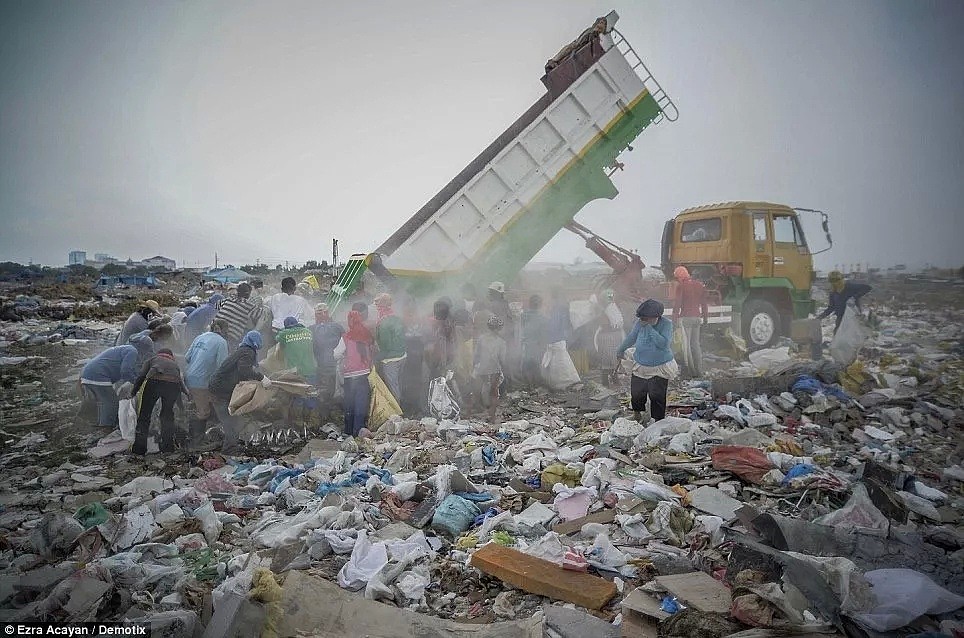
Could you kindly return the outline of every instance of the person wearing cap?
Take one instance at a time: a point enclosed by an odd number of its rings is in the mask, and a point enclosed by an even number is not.
[[[93,395],[97,408],[97,424],[101,427],[117,427],[119,422],[118,414],[119,400],[114,386],[119,383],[134,382],[141,368],[142,362],[151,356],[154,344],[150,344],[150,351],[146,350],[149,340],[140,339],[134,344],[127,344],[108,348],[86,363],[80,375],[81,388]]]
[[[218,309],[216,317],[226,322],[227,327],[224,336],[228,345],[229,352],[236,350],[242,338],[247,332],[258,328],[264,312],[262,305],[251,300],[252,286],[245,282],[238,284],[236,295],[225,300]]]
[[[311,384],[316,382],[315,375],[317,370],[313,348],[313,339],[311,331],[306,327],[294,316],[284,318],[283,329],[276,334],[275,338],[284,357],[286,366],[296,368],[298,374]]]
[[[624,322],[622,313],[615,302],[615,292],[611,289],[606,289],[601,292],[601,300],[602,312],[598,320],[597,329],[594,335],[594,344],[603,378],[603,384],[608,387],[614,384],[616,380],[616,369],[618,362],[616,354],[621,343],[625,336],[623,327]]]
[[[310,328],[313,340],[313,351],[316,364],[316,374],[319,399],[319,412],[320,424],[324,425],[330,418],[332,403],[337,383],[337,365],[334,354],[335,349],[341,340],[344,330],[340,324],[331,320],[328,304],[319,302],[315,307],[315,324]]]
[[[160,451],[164,453],[174,452],[175,425],[174,418],[174,406],[182,393],[189,394],[172,351],[168,348],[162,348],[144,364],[140,374],[133,384],[131,395],[135,397],[143,385],[144,390],[140,402],[137,419],[135,438],[131,451],[136,455],[146,455],[152,413],[157,400],[161,402],[160,418],[161,434],[159,444]]]
[[[334,352],[335,359],[341,360],[343,387],[344,433],[350,436],[358,437],[366,427],[370,403],[371,389],[368,377],[372,363],[373,338],[359,311],[353,310],[348,313],[348,329],[343,335]]]
[[[203,437],[212,409],[212,399],[208,386],[214,374],[229,356],[228,346],[224,334],[227,329],[227,323],[221,319],[216,319],[212,322],[211,330],[200,335],[193,340],[186,352],[185,382],[194,403],[195,415],[189,419],[189,433],[193,445],[198,445]]]
[[[296,293],[297,284],[293,277],[285,277],[281,283],[281,292],[270,296],[264,302],[265,308],[271,313],[272,321],[271,326],[273,331],[277,332],[284,329],[284,318],[289,317],[294,317],[304,326],[311,326],[314,322],[313,309],[307,300]]]
[[[639,422],[649,400],[650,415],[657,421],[665,418],[668,381],[679,376],[679,369],[671,349],[673,330],[672,321],[663,316],[664,310],[663,304],[653,299],[646,299],[637,309],[634,327],[622,342],[617,353],[618,358],[622,359],[626,351],[632,345],[634,349],[631,382],[631,404],[635,419]]]
[[[832,314],[836,315],[834,334],[838,331],[844,316],[848,301],[852,298],[859,313],[863,313],[860,299],[873,289],[870,285],[846,281],[842,273],[838,271],[833,271],[827,276],[831,289],[827,308],[817,317],[822,320]]]
[[[257,369],[257,352],[263,345],[261,334],[256,331],[249,331],[243,338],[237,350],[226,359],[212,376],[208,387],[210,392],[214,410],[223,427],[224,435],[221,451],[227,454],[236,454],[239,450],[239,438],[241,431],[241,418],[229,413],[230,400],[236,386],[243,380],[259,380],[265,388],[271,387],[271,380]]]
[[[185,321],[185,340],[191,340],[208,330],[211,323],[215,318],[218,312],[218,308],[225,297],[219,293],[215,293],[204,303],[199,306]]]
[[[374,335],[377,351],[378,373],[397,401],[401,400],[400,373],[406,357],[406,340],[405,327],[401,319],[394,314],[392,296],[386,292],[375,296],[374,303],[378,316],[376,321]]]
[[[487,321],[487,331],[478,337],[475,349],[474,376],[481,381],[481,394],[482,404],[488,408],[489,423],[496,424],[498,420],[497,413],[499,405],[500,387],[504,379],[503,373],[507,355],[507,346],[505,341],[498,332],[503,328],[503,322],[501,318],[492,314]]]
[[[157,301],[149,299],[139,303],[137,309],[129,316],[115,342],[115,346],[128,344],[130,337],[138,333],[148,330],[150,317],[159,316],[163,313]]]
[[[681,332],[682,340],[682,353],[684,366],[693,374],[698,376],[702,374],[703,366],[701,344],[701,325],[708,325],[708,309],[706,288],[699,280],[692,278],[686,266],[678,266],[674,271],[674,276],[677,282],[672,313],[672,321],[678,324]]]

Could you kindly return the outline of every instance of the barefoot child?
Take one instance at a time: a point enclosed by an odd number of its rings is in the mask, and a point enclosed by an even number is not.
[[[488,329],[479,336],[476,346],[475,359],[475,376],[481,381],[481,393],[484,405],[488,397],[489,423],[497,424],[497,412],[499,405],[499,387],[502,382],[507,349],[506,343],[499,334],[504,324],[503,318],[492,314],[488,319],[487,324]]]

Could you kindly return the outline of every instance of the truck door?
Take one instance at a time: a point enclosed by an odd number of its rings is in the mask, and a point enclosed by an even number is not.
[[[774,256],[769,225],[769,213],[765,211],[753,211],[752,216],[753,225],[752,229],[754,250],[753,261],[753,272],[748,276],[755,277],[773,277],[773,260]]]
[[[773,244],[773,277],[784,277],[790,280],[794,288],[798,290],[808,290],[811,286],[811,257],[799,221],[795,215],[788,212],[774,211],[772,218]]]

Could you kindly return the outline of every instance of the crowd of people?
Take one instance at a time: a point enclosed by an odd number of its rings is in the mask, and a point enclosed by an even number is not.
[[[326,303],[312,304],[297,292],[294,278],[285,278],[277,295],[252,298],[253,286],[242,282],[231,297],[215,293],[203,303],[185,305],[168,318],[155,300],[145,300],[127,319],[116,343],[85,365],[79,382],[96,405],[99,426],[118,426],[118,385],[129,381],[140,398],[133,453],[145,454],[153,406],[160,401],[161,451],[174,450],[174,407],[186,396],[194,403],[188,428],[191,445],[201,448],[211,420],[217,419],[223,431],[222,452],[237,452],[243,423],[228,410],[232,394],[240,381],[257,381],[267,388],[273,383],[260,367],[272,346],[285,369],[316,389],[315,409],[319,425],[329,422],[340,386],[344,435],[366,436],[372,389],[371,374],[376,373],[407,417],[426,414],[429,380],[445,376],[464,414],[478,413],[497,424],[501,400],[509,387],[546,387],[558,391],[581,380],[570,353],[589,353],[606,386],[615,387],[623,359],[632,347],[629,363],[631,405],[636,418],[665,416],[668,383],[682,374],[672,347],[676,335],[685,373],[698,377],[703,371],[700,327],[708,322],[706,288],[683,267],[676,268],[676,292],[670,319],[661,302],[650,298],[638,305],[630,328],[611,289],[592,299],[592,320],[573,330],[569,300],[561,290],[552,290],[547,309],[541,295],[531,295],[524,309],[512,309],[503,282],[492,281],[481,300],[472,284],[462,285],[457,301],[445,296],[436,299],[429,316],[423,316],[413,299],[405,297],[397,314],[394,299],[388,292],[369,298],[359,290],[343,323],[334,320]],[[821,318],[836,313],[838,325],[848,298],[858,299],[868,291],[833,273],[831,301]]]

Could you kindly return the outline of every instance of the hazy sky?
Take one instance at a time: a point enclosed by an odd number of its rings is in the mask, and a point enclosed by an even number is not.
[[[621,14],[618,25],[680,108],[680,120],[645,131],[622,157],[627,169],[615,177],[620,196],[588,205],[576,219],[656,263],[662,222],[684,207],[734,199],[761,199],[826,210],[832,217],[834,251],[818,257],[820,266],[854,262],[962,265],[964,212],[964,3],[955,0],[873,1],[527,2],[480,0],[386,2],[3,2],[0,11],[0,259],[63,264],[72,248],[137,259],[161,253],[186,264],[247,261],[329,259],[332,236],[341,239],[342,255],[373,250],[540,95],[544,61],[612,7]],[[593,259],[581,241],[563,231],[538,256],[544,260]]]

